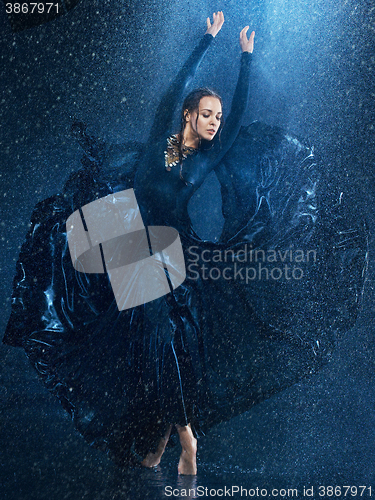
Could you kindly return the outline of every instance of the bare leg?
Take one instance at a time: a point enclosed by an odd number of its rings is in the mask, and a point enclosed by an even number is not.
[[[190,425],[186,426],[175,425],[179,435],[180,442],[182,449],[178,466],[178,473],[185,475],[196,475],[197,473],[196,457],[197,447],[197,441],[193,434]]]
[[[157,449],[155,453],[149,452],[146,457],[141,463],[143,466],[148,467],[154,467],[158,465],[164,452],[167,443],[171,432],[172,426],[173,425],[170,425],[164,437],[160,439]]]

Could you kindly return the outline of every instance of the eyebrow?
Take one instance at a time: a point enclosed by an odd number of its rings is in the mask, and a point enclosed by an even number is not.
[[[212,110],[208,108],[203,108],[199,111],[207,111],[212,112]],[[216,113],[218,114],[222,114],[221,110],[220,112]]]

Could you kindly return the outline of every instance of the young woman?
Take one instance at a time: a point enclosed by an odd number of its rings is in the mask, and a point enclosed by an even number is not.
[[[147,225],[166,225],[175,227],[186,240],[192,232],[187,207],[189,200],[232,145],[239,131],[248,100],[249,72],[254,43],[255,31],[247,38],[248,25],[240,32],[240,45],[242,53],[240,73],[236,90],[234,94],[231,111],[223,126],[222,99],[214,92],[206,88],[194,90],[185,98],[181,113],[181,127],[178,134],[172,136],[172,123],[175,109],[189,80],[193,75],[213,39],[221,29],[224,22],[223,12],[213,13],[213,24],[207,18],[207,30],[203,38],[182,68],[160,102],[147,144],[146,150],[138,168],[135,179],[135,193],[142,212],[143,219]],[[181,474],[196,474],[196,440],[189,424],[189,415],[179,410],[175,417],[182,450],[178,469]],[[149,453],[142,463],[147,466],[154,466],[159,462],[170,432],[169,428],[166,437],[161,440],[157,453]],[[176,368],[181,369],[179,361],[180,355],[176,353]],[[193,406],[193,401],[187,401],[185,395],[185,405]],[[182,387],[181,401],[184,397],[184,387]]]
[[[185,244],[192,232],[187,207],[190,198],[220,161],[233,143],[239,131],[248,100],[249,72],[254,43],[255,31],[247,38],[248,25],[240,32],[240,45],[242,53],[240,73],[232,104],[231,112],[223,124],[222,99],[214,92],[205,88],[192,91],[184,100],[181,115],[181,127],[178,134],[172,136],[172,123],[175,109],[189,80],[193,75],[213,39],[219,32],[224,22],[223,12],[213,13],[213,24],[207,19],[207,32],[180,71],[160,102],[143,157],[137,169],[135,180],[135,193],[146,225],[166,225],[174,227],[179,231]],[[194,405],[191,395],[186,395],[184,384],[179,383],[176,378],[175,383],[181,386],[180,402],[184,400],[185,409],[177,409],[173,422],[178,430],[182,451],[178,469],[181,474],[196,474],[196,440],[189,424],[191,416],[185,407],[189,406],[191,412]],[[156,453],[149,453],[142,463],[147,466],[158,465],[171,428],[160,443]],[[185,367],[181,366],[180,360],[185,356],[177,344],[176,361],[176,370],[187,370],[192,360],[185,360]]]
[[[248,99],[250,66],[254,41],[254,32],[247,38],[247,25],[239,34],[242,53],[238,80],[228,117],[216,92],[201,88],[188,94],[182,107],[180,129],[175,135],[172,126],[174,111],[188,83],[224,22],[223,12],[214,13],[213,24],[207,19],[207,30],[161,100],[146,144],[114,148],[90,139],[79,124],[74,129],[86,152],[84,168],[67,181],[63,193],[37,204],[17,265],[11,315],[3,342],[23,347],[47,388],[58,397],[83,437],[122,465],[138,463],[151,468],[159,463],[169,437],[177,432],[182,448],[178,467],[180,474],[196,474],[196,439],[218,423],[226,421],[317,370],[329,359],[338,333],[352,327],[359,309],[367,262],[366,227],[343,203],[343,193],[330,187],[328,198],[311,148],[277,128],[256,123],[239,130]],[[118,311],[106,274],[80,273],[73,268],[67,242],[66,221],[72,213],[86,204],[114,192],[134,188],[145,226],[170,226],[179,230],[188,277],[180,286],[163,297],[125,311]],[[214,168],[221,185],[225,226],[219,243],[203,241],[193,231],[187,208],[190,199]]]

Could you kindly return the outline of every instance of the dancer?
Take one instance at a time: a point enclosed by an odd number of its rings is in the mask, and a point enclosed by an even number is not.
[[[169,440],[178,435],[182,449],[178,467],[180,474],[196,474],[196,438],[205,434],[212,426],[231,418],[316,371],[328,361],[336,341],[337,333],[353,326],[359,309],[367,260],[367,230],[362,220],[350,212],[343,193],[333,190],[329,199],[311,148],[277,128],[255,123],[241,130],[241,121],[246,109],[254,33],[247,37],[247,25],[240,33],[241,58],[239,76],[228,117],[218,94],[205,88],[189,92],[182,106],[180,131],[171,130],[174,112],[187,84],[225,21],[222,11],[207,20],[207,31],[161,100],[147,143],[112,147],[90,138],[78,123],[73,129],[85,151],[84,168],[68,180],[62,193],[37,205],[17,266],[11,316],[3,342],[23,347],[47,388],[58,397],[85,439],[122,465],[137,463],[150,468],[158,464]],[[133,187],[145,226],[171,226],[179,230],[188,275],[184,283],[167,296],[119,313],[106,275],[75,272],[67,246],[65,222],[72,213],[93,200]],[[213,169],[221,185],[225,226],[219,243],[203,241],[194,233],[188,213],[188,203]]]
[[[166,225],[174,227],[183,235],[188,236],[193,232],[187,209],[188,201],[232,145],[238,133],[247,104],[249,83],[249,70],[254,44],[255,31],[247,38],[248,25],[240,32],[240,45],[242,53],[240,74],[233,99],[231,112],[222,127],[222,100],[215,92],[206,88],[194,90],[184,100],[181,113],[181,127],[178,134],[172,135],[172,123],[175,109],[190,76],[193,76],[196,69],[212,40],[220,30],[224,22],[223,12],[213,13],[213,24],[207,18],[207,30],[203,39],[185,64],[160,102],[143,157],[137,169],[135,180],[135,193],[142,212],[143,219],[147,225]],[[185,407],[178,409],[173,422],[178,430],[182,451],[178,469],[181,474],[196,474],[196,441],[190,425],[194,402],[189,400],[183,390],[179,396],[181,401],[185,400]],[[156,454],[150,452],[142,463],[148,466],[158,465],[171,429],[170,427],[165,437],[161,440]],[[177,353],[177,368],[184,353]],[[185,360],[185,369],[192,373],[188,366],[192,359]]]
[[[222,127],[222,99],[214,92],[205,88],[192,91],[186,98],[183,104],[181,114],[181,127],[178,134],[172,135],[172,123],[174,112],[189,77],[193,75],[196,69],[212,40],[220,30],[224,22],[224,14],[220,11],[213,14],[213,24],[207,18],[207,30],[203,39],[183,67],[159,104],[144,155],[138,167],[135,179],[135,193],[142,212],[143,220],[149,225],[169,225],[179,230],[180,234],[189,235],[192,229],[187,210],[189,200],[233,143],[241,126],[242,117],[246,109],[248,94],[250,61],[254,46],[254,32],[247,38],[248,25],[240,32],[240,46],[242,51],[241,68],[238,83],[233,99],[231,112]],[[185,406],[175,414],[173,423],[177,424],[182,450],[178,470],[183,474],[196,474],[196,441],[190,426],[190,416]],[[162,440],[156,454],[150,453],[142,463],[149,466],[157,465],[163,452],[171,428]],[[194,401],[189,401],[181,392],[181,399],[192,408]],[[186,369],[192,360],[186,362]],[[181,357],[177,351],[177,361]]]

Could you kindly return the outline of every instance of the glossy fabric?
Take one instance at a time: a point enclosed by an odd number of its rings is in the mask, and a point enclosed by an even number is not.
[[[325,165],[318,164],[310,148],[278,129],[255,123],[239,131],[241,115],[224,126],[221,145],[205,146],[184,165],[185,182],[181,180],[176,170],[166,171],[163,161],[164,140],[169,135],[168,106],[165,126],[157,140],[159,114],[147,145],[131,144],[117,148],[87,142],[86,166],[69,180],[63,192],[37,205],[17,265],[11,314],[4,340],[8,344],[23,347],[47,388],[59,398],[78,429],[89,443],[104,450],[121,463],[143,458],[156,445],[170,423],[191,424],[197,435],[204,433],[214,425],[250,409],[254,405],[316,371],[329,359],[338,336],[354,324],[360,305],[367,261],[367,230],[364,221],[350,210],[346,194],[336,189],[328,193],[328,184],[321,175]],[[170,225],[179,231],[184,250],[187,278],[175,291],[161,298],[126,311],[118,311],[107,276],[74,271],[68,250],[65,223],[70,215],[85,204],[131,186],[135,189],[145,225]],[[225,226],[219,243],[203,241],[194,233],[187,212],[187,203],[213,168],[221,185]],[[176,99],[210,43],[206,36],[172,85]],[[241,61],[241,70],[233,107],[247,99],[248,62],[244,56]],[[170,101],[163,99],[159,112]]]
[[[326,195],[327,185],[319,178],[317,166],[310,150],[278,130],[259,124],[254,124],[242,130],[221,170],[229,175],[226,187],[237,192],[236,203],[224,197],[224,206],[229,228],[235,228],[239,207],[248,199],[252,214],[242,228],[219,243],[203,242],[192,232],[182,235],[189,278],[173,294],[127,311],[118,312],[106,275],[81,274],[73,269],[66,241],[65,221],[72,212],[88,200],[107,195],[115,185],[118,190],[132,186],[130,170],[136,165],[137,152],[123,153],[126,164],[116,171],[83,170],[68,183],[64,192],[37,205],[32,218],[32,224],[20,254],[14,286],[12,310],[4,341],[9,344],[23,346],[44,383],[61,401],[88,442],[105,450],[114,458],[127,463],[134,456],[141,457],[155,446],[169,422],[191,422],[197,434],[205,432],[213,425],[249,409],[255,404],[312,373],[328,360],[338,336],[354,324],[359,309],[366,266],[367,230],[362,220],[349,212],[342,191]],[[251,250],[276,248],[283,255],[292,245],[297,249],[316,249],[318,257],[314,265],[297,263],[306,272],[303,280],[242,280],[239,269],[253,266],[249,259]],[[201,266],[215,268],[214,279],[203,279]],[[218,270],[231,269],[225,276],[233,276],[237,263],[237,279],[216,278]],[[237,259],[224,261],[223,252],[237,249]],[[215,252],[217,262],[206,262]]]

